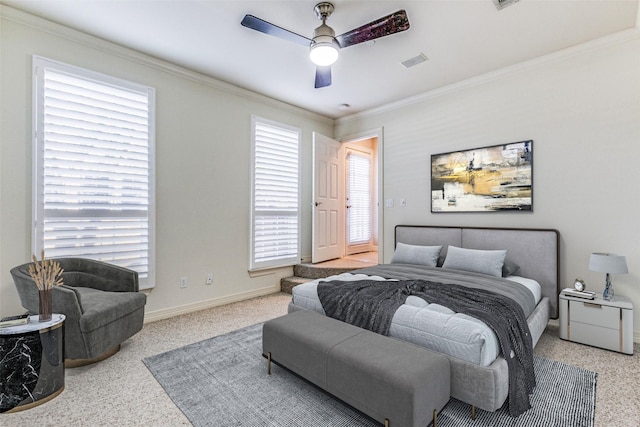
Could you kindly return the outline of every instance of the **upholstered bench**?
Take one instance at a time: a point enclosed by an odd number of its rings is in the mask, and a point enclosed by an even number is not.
[[[433,419],[434,427],[437,423],[437,414],[450,399],[450,364],[446,357],[418,346],[381,335],[310,311],[301,310],[266,322],[263,327],[263,353],[268,359],[268,370],[270,374],[272,361],[299,375],[386,426],[411,427],[426,427]]]

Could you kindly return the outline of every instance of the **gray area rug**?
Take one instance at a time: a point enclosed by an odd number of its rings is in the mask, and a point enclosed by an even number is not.
[[[290,426],[365,427],[381,425],[333,398],[316,387],[276,365],[272,365],[272,376],[267,376],[267,363],[261,352],[262,323],[143,359],[144,363],[174,402],[195,426]],[[478,410],[475,422],[470,419],[470,406],[452,398],[438,417],[438,427],[457,426],[593,426],[597,373],[536,356],[534,361],[537,385],[531,399],[532,408],[517,418],[510,417],[505,407],[493,413]]]

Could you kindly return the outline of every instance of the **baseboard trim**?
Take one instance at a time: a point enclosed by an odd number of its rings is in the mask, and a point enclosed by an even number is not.
[[[280,284],[276,286],[271,286],[212,299],[201,301],[194,303],[145,313],[144,322],[145,324],[174,317],[181,315],[199,311],[210,308],[228,304],[275,293],[280,292]]]

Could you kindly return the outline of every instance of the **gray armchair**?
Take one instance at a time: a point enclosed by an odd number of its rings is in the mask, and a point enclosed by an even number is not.
[[[117,352],[121,343],[142,329],[146,299],[146,295],[139,292],[138,273],[131,270],[102,262],[83,258],[57,258],[63,271],[64,285],[54,287],[52,294],[52,308],[54,313],[61,313],[65,315],[65,366],[77,366],[101,360]],[[33,313],[39,313],[39,293],[36,285],[28,273],[31,262],[12,268],[11,273],[23,307]]]

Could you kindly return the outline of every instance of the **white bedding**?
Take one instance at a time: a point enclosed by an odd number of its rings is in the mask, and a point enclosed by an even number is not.
[[[491,329],[484,323],[470,316],[454,312],[443,306],[436,304],[431,304],[420,298],[413,296],[409,296],[406,301],[396,312],[393,318],[389,335],[481,366],[489,366],[500,353],[497,337]],[[362,274],[345,273],[316,280],[299,285],[293,288],[293,297],[292,301],[296,306],[325,314],[317,294],[317,286],[320,281],[340,280],[344,281],[365,280],[388,280],[378,276],[369,276]],[[541,289],[539,284],[534,280],[517,276],[510,276],[505,279],[520,283],[528,288],[533,295],[537,305],[541,298]]]

